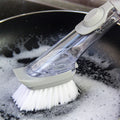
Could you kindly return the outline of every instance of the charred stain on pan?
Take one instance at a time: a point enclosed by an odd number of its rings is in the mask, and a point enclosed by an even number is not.
[[[111,68],[109,65],[108,68],[102,68],[102,67],[97,65],[91,61],[86,59],[87,58],[81,57],[80,57],[77,62],[79,66],[78,67],[76,70],[76,73],[81,75],[84,76],[82,75],[87,75],[89,77],[93,78],[95,80],[101,81],[102,82],[106,84],[106,85],[110,85],[114,87],[118,87],[115,85],[114,84],[115,79],[112,78],[110,74],[111,73],[108,73],[107,69]]]
[[[4,120],[19,120],[20,118],[11,114],[4,112],[6,111],[0,110],[0,115],[3,119],[4,117]]]

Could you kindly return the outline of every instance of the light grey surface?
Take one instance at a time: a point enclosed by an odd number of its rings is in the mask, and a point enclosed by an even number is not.
[[[74,2],[68,2],[67,0],[27,0],[25,1],[30,1],[35,3],[48,5],[49,6],[61,9],[64,9],[67,10],[65,9],[69,10],[84,11],[88,11],[92,9],[94,7],[87,6],[83,4],[77,3],[75,3],[74,0],[72,1]]]
[[[56,9],[58,8],[51,7],[46,5],[40,4],[37,3],[24,0],[0,0],[0,19],[2,19],[13,16],[25,13],[37,11],[48,10]]]

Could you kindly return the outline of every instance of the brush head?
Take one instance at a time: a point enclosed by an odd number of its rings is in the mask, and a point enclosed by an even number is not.
[[[12,97],[14,101],[20,110],[28,111],[32,111],[34,110],[36,111],[46,109],[50,109],[54,106],[56,106],[67,103],[75,99],[78,95],[79,94],[78,89],[76,85],[73,81],[73,76],[75,73],[75,69],[74,71],[70,70],[64,73],[58,74],[54,76],[44,77],[33,77],[27,74],[24,67],[16,69],[15,68],[14,72],[16,76],[21,83],[23,83],[16,91],[13,95]]]
[[[21,85],[13,95],[12,97],[14,101],[18,107],[22,112],[22,110],[25,111],[32,111],[36,110],[35,111],[47,109],[51,109],[54,106],[56,106],[64,104],[69,102],[75,99],[79,94],[78,89],[76,85],[73,81],[74,80],[72,80],[68,82],[61,85],[60,85],[53,87],[43,89],[33,90],[30,89],[23,85]]]

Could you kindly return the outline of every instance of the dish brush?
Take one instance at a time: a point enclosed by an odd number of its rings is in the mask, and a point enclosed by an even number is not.
[[[75,64],[77,60],[91,44],[102,37],[107,30],[114,25],[119,22],[120,16],[119,17],[120,9],[120,0],[112,0],[107,2],[103,5],[90,11],[85,17],[75,28],[72,32],[71,32],[65,37],[57,43],[51,48],[34,61],[27,66],[26,67],[18,68],[14,70],[15,75],[22,84],[16,91],[13,95],[12,97],[15,103],[20,109],[20,110],[31,111],[36,110],[50,109],[54,106],[57,106],[61,104],[64,104],[76,99],[76,98],[79,94],[78,89],[79,89],[74,81],[73,77],[75,73]]]

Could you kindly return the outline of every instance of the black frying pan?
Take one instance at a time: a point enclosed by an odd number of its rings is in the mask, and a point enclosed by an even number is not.
[[[19,55],[22,52],[20,46],[22,46],[24,50],[31,51],[40,47],[40,45],[47,45],[51,46],[54,44],[72,30],[74,29],[75,25],[76,25],[82,20],[85,15],[86,14],[81,12],[67,11],[46,11],[44,12],[29,13],[27,14],[18,16],[10,18],[3,20],[0,21],[0,57],[8,58],[9,59],[14,57],[14,53]],[[115,79],[113,74],[113,79],[109,71],[110,71],[116,68],[119,69],[120,59],[120,27],[116,25],[99,41],[98,41],[89,48],[77,62],[78,62],[79,66],[77,69],[77,74],[84,75],[91,77],[96,80],[101,81],[104,83],[113,87],[119,87],[120,85],[119,81],[119,77]],[[3,95],[7,103],[3,101],[1,97],[2,102],[0,104],[0,115],[4,119],[8,118],[9,120],[13,119],[17,120],[19,118],[24,118],[26,114],[25,112],[21,113],[19,111],[13,103],[10,98],[10,94],[6,97]],[[55,116],[63,115],[69,113],[72,108],[74,108],[74,104],[73,106],[72,103],[67,106],[53,109],[54,115]],[[24,56],[26,57],[22,58],[17,59],[16,57],[16,61],[20,63],[25,65],[29,63],[37,57],[31,58]],[[38,112],[37,116],[41,115],[51,117],[52,114],[51,111],[42,111]],[[31,113],[28,113],[26,116],[30,118],[31,115],[35,114],[35,112]],[[15,92],[15,87],[14,89],[10,89],[10,93]],[[108,62],[110,64],[105,64]],[[91,69],[86,69],[89,67]],[[0,69],[2,69],[1,67],[0,65]],[[2,85],[1,83],[1,87],[2,89]],[[119,75],[118,73],[115,74]],[[2,77],[1,75],[0,78]],[[36,115],[32,116],[33,117]]]

